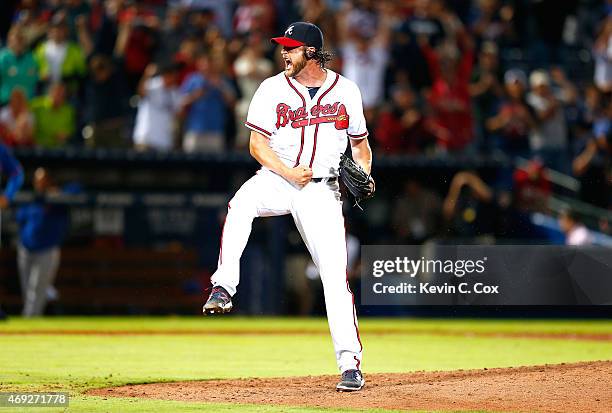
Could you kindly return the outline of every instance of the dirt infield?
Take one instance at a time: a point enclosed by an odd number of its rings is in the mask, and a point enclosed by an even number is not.
[[[367,384],[363,391],[356,393],[337,393],[333,390],[338,376],[327,376],[262,379],[218,380],[135,385],[93,390],[87,394],[106,397],[133,397],[198,402],[239,403],[315,407],[399,409],[404,410],[440,410],[444,411],[479,410],[506,412],[609,412],[612,405],[612,360],[566,364],[524,367],[442,372],[417,372],[405,374],[366,374]]]

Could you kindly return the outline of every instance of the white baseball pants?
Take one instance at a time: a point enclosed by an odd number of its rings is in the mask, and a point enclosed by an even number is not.
[[[338,183],[311,182],[301,189],[291,184],[278,175],[266,169],[262,169],[242,186],[228,205],[228,212],[222,234],[218,267],[211,279],[213,285],[222,286],[233,296],[239,283],[240,267],[240,259],[251,232],[253,219],[257,217],[275,216],[291,214],[319,272],[323,284],[327,316],[339,368],[341,372],[351,369],[359,369],[362,357],[362,347],[359,335],[353,295],[348,285],[347,272],[346,236]]]

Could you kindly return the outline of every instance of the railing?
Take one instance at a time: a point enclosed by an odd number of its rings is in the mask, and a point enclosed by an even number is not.
[[[229,151],[222,154],[188,154],[180,151],[158,152],[141,152],[131,149],[114,149],[75,147],[67,147],[59,149],[31,148],[18,148],[14,150],[15,156],[25,164],[46,163],[57,161],[91,162],[98,161],[133,165],[152,164],[162,164],[166,166],[200,167],[204,164],[209,165],[221,164],[229,166],[257,166],[256,162],[247,152],[235,151]],[[374,164],[376,168],[402,168],[423,167],[459,169],[489,167],[499,167],[512,165],[510,158],[500,155],[398,155],[375,154]]]

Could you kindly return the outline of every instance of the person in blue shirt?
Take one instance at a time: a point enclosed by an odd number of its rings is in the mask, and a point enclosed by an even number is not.
[[[20,189],[23,184],[23,170],[20,164],[5,145],[0,142],[0,178],[5,179],[6,183],[3,191],[0,187],[0,241],[1,239],[1,224],[2,222],[1,211],[8,208],[16,193]],[[5,319],[5,314],[0,307],[0,319]]]
[[[605,209],[609,208],[612,203],[612,198],[611,194],[612,184],[609,177],[609,170],[612,163],[612,101],[608,102],[600,117],[593,122],[592,136],[578,140],[576,147],[576,155],[572,163],[572,168],[575,176],[581,183],[579,195],[582,201],[586,202]]]
[[[24,179],[23,170],[20,164],[7,147],[0,142],[0,176],[4,179],[6,179],[6,184],[4,190],[0,194],[0,210],[8,208],[16,193],[21,188]]]
[[[197,70],[186,78],[181,87],[183,112],[185,116],[185,133],[183,139],[183,151],[190,153],[196,152],[221,153],[225,150],[225,132],[228,110],[235,101],[235,94],[232,86],[221,74],[207,54],[200,54],[196,62]]]
[[[16,215],[16,219],[19,227],[18,265],[24,303],[23,316],[28,317],[43,315],[47,300],[47,291],[52,287],[60,262],[60,247],[66,234],[69,224],[69,209],[64,205],[47,203],[45,199],[48,194],[61,192],[68,193],[78,192],[78,188],[66,188],[60,189],[53,181],[47,170],[43,168],[39,168],[35,171],[33,184],[36,195],[34,201],[19,208]]]

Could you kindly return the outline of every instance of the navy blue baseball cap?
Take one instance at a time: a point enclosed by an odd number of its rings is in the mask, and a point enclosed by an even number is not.
[[[313,47],[318,50],[323,47],[323,35],[320,29],[314,24],[306,22],[295,22],[290,24],[284,34],[284,36],[272,38],[271,41],[286,47],[293,47],[304,46]]]

